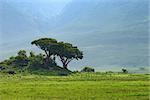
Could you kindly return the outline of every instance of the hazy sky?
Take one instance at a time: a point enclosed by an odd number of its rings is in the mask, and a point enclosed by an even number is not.
[[[70,65],[72,69],[81,68],[81,66],[94,66],[98,69],[103,70],[109,69],[110,66],[148,66],[148,24],[149,20],[148,13],[148,0],[86,0],[0,0],[0,51],[0,61],[16,54],[18,50],[23,49],[28,51],[32,50],[38,52],[42,52],[37,48],[29,43],[33,40],[42,37],[46,37],[55,38],[60,41],[70,42],[79,47],[84,53],[84,59],[81,61],[71,63]]]

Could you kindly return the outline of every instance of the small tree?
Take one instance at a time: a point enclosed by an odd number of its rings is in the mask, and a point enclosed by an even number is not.
[[[123,73],[128,73],[128,72],[124,67],[122,70]]]
[[[44,63],[44,55],[40,53],[41,54],[35,55],[32,51],[32,54],[30,51],[29,61],[30,59],[29,68],[29,69],[34,70],[38,69],[45,68]]]
[[[27,66],[28,64],[28,58],[25,50],[21,50],[17,53],[19,54],[15,57],[15,64],[22,67],[23,66]]]
[[[15,66],[21,70],[21,72],[27,68],[29,61],[29,59],[28,58],[25,50],[21,50],[17,53],[19,54],[16,56],[14,61],[13,64]]]

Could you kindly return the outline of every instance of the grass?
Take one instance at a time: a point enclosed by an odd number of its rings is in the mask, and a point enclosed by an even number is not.
[[[107,73],[109,74],[103,73],[77,73],[79,74],[75,74],[68,76],[45,76],[31,75],[23,76],[19,75],[11,76],[1,75],[0,78],[0,100],[149,100],[149,75],[147,74],[127,74]]]

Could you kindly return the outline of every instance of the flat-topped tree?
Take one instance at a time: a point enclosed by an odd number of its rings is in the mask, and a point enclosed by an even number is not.
[[[34,44],[35,45],[44,51],[46,55],[46,58],[48,62],[52,63],[54,62],[55,64],[55,60],[56,56],[59,58],[63,65],[63,68],[67,69],[68,64],[74,59],[78,60],[83,58],[83,54],[77,47],[72,45],[73,44],[61,42],[57,42],[57,40],[50,38],[40,38],[42,39],[35,40],[30,44]]]
[[[44,51],[46,55],[46,62],[55,63],[55,57],[56,53],[55,52],[55,48],[54,48],[56,44],[57,46],[57,40],[52,38],[40,38],[40,39],[32,41],[31,43],[32,45],[36,45],[36,46]]]
[[[59,43],[58,42],[59,46],[58,50],[57,55],[62,63],[64,68],[67,69],[68,64],[74,59],[78,60],[83,58],[83,54],[77,47],[72,45],[73,44],[68,43],[60,42]]]

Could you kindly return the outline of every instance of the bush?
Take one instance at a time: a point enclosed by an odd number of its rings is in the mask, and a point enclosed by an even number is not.
[[[124,73],[128,73],[128,71],[127,70],[123,68],[122,71]]]
[[[111,73],[115,73],[112,71],[106,71],[106,74]]]
[[[83,72],[95,72],[94,68],[89,67],[85,67],[80,71]]]

